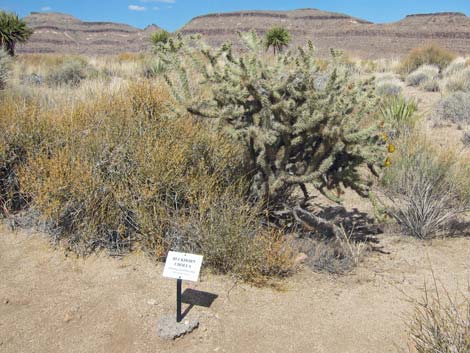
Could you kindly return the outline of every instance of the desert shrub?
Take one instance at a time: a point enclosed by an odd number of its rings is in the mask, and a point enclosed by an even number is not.
[[[456,56],[455,54],[445,49],[439,47],[435,45],[426,46],[414,49],[402,60],[399,66],[398,71],[403,74],[408,74],[417,69],[423,65],[433,65],[438,67],[440,71],[444,70],[455,58]]]
[[[452,76],[464,70],[468,65],[468,63],[466,59],[460,57],[455,59],[443,70],[443,76],[446,77]]]
[[[433,79],[423,82],[421,86],[422,89],[428,92],[439,92],[441,88],[441,84],[439,80],[440,79],[434,78]]]
[[[169,95],[162,82],[146,80],[140,80],[130,84],[128,90],[128,96],[131,101],[132,107],[135,114],[143,114],[150,119],[156,119],[160,114],[168,112],[171,105],[171,100]]]
[[[34,73],[30,74],[24,74],[20,76],[20,82],[25,85],[39,86],[43,84],[45,80],[44,79],[41,75]]]
[[[468,92],[470,91],[470,68],[465,68],[460,71],[454,74],[449,76],[445,81],[445,89],[450,92],[455,92],[459,91]]]
[[[425,287],[423,298],[414,302],[414,312],[408,325],[410,339],[412,344],[412,352],[423,353],[438,353],[445,352],[451,353],[470,352],[470,293],[464,294],[464,298],[460,300],[460,293],[456,296],[451,296],[447,290],[438,288],[436,283],[432,292]]]
[[[470,196],[468,190],[469,182],[468,169],[463,161],[449,152],[440,153],[431,147],[429,141],[421,139],[417,136],[408,136],[397,142],[398,153],[387,170],[383,178],[384,192],[392,203],[388,209],[388,213],[401,225],[407,234],[423,239],[427,239],[436,236],[442,231],[447,231],[451,221],[456,220],[462,214],[470,210]]]
[[[73,60],[66,61],[58,67],[49,72],[46,78],[47,83],[51,86],[58,86],[63,85],[78,86],[87,76],[87,64],[85,60],[81,60],[71,59]]]
[[[439,73],[439,69],[437,66],[429,65],[423,65],[409,74],[406,79],[406,83],[411,86],[421,86],[426,83],[433,80],[437,79]]]
[[[393,96],[383,101],[381,108],[381,113],[380,118],[382,119],[387,136],[393,139],[399,136],[401,133],[411,131],[416,125],[419,119],[418,113],[416,114],[418,107],[416,101],[406,99],[401,96],[392,97]]]
[[[433,116],[434,121],[438,124],[447,123],[452,123],[462,125],[466,125],[470,124],[470,92],[455,92],[446,97],[443,97],[436,105]]]
[[[0,90],[4,89],[6,85],[9,75],[11,63],[11,59],[8,53],[0,47]]]
[[[207,47],[196,53],[188,48],[161,59],[167,62],[181,61],[182,65],[174,69],[180,74],[173,76],[185,78],[175,85],[168,75],[165,79],[194,116],[213,120],[221,129],[241,145],[251,173],[248,180],[250,199],[261,203],[269,210],[289,212],[300,223],[313,223],[326,232],[336,232],[335,227],[315,216],[304,217],[300,210],[288,204],[297,187],[308,200],[307,183],[334,201],[339,201],[335,193],[342,184],[367,197],[372,178],[366,181],[359,169],[369,166],[372,170],[383,163],[386,151],[374,116],[377,99],[374,94],[374,84],[373,80],[355,81],[350,77],[348,69],[343,66],[339,52],[333,52],[328,81],[324,89],[317,89],[316,78],[324,74],[317,66],[312,44],[294,53],[279,54],[270,61],[265,61],[262,41],[253,32],[240,35],[249,51],[238,58],[228,45],[214,51]],[[173,87],[182,87],[191,94],[190,86],[198,77],[189,81],[187,72],[192,62],[199,71],[199,78],[205,80],[210,93],[192,100],[190,94],[183,98],[180,90]]]
[[[467,132],[464,132],[462,137],[461,140],[462,143],[465,148],[466,148],[470,147],[470,131],[465,131]]]
[[[66,101],[44,105],[38,100],[24,100],[20,102],[16,96],[7,96],[4,104],[0,105],[0,199],[2,212],[11,213],[28,207],[47,221],[48,231],[71,251],[84,255],[98,249],[105,249],[113,254],[122,254],[137,247],[161,260],[169,249],[194,251],[203,254],[210,267],[219,272],[228,273],[252,282],[262,283],[272,276],[283,276],[291,272],[293,251],[281,232],[261,222],[258,209],[246,201],[245,169],[241,149],[222,134],[215,131],[205,122],[197,122],[187,115],[177,116],[170,109],[172,102],[168,93],[158,82],[143,81],[134,83],[113,93],[106,93],[70,104]]]
[[[28,198],[22,193],[18,177],[19,169],[27,160],[29,156],[40,152],[45,153],[48,151],[48,146],[57,132],[55,125],[50,123],[40,112],[38,101],[24,101],[15,96],[3,95],[0,107],[0,215],[10,214],[23,208],[28,203]]]
[[[397,79],[392,77],[393,78],[388,78],[379,80],[377,83],[376,91],[379,96],[388,97],[393,96],[397,96],[401,95],[402,91],[402,86],[401,81]]]

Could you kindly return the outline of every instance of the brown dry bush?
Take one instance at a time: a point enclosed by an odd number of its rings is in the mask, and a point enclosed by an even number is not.
[[[0,170],[8,176],[9,184],[2,179],[1,190],[2,206],[11,213],[28,205],[54,225],[50,232],[71,250],[83,255],[98,249],[106,249],[114,254],[122,254],[137,247],[160,260],[169,249],[202,253],[208,265],[219,272],[232,274],[249,281],[263,284],[267,277],[287,275],[292,267],[292,249],[276,230],[263,224],[257,209],[245,201],[245,192],[243,155],[238,146],[203,122],[198,122],[188,116],[174,114],[168,93],[155,82],[144,81],[123,87],[115,93],[103,93],[92,99],[77,99],[70,104],[68,100],[45,104],[42,99],[31,100],[16,96],[12,93],[6,94],[0,110]],[[11,163],[11,151],[19,151]]]
[[[463,295],[464,299],[460,299],[460,294],[454,297],[444,288],[439,289],[436,282],[432,291],[425,286],[424,294],[422,299],[418,301],[414,301],[414,313],[408,325],[410,339],[413,344],[409,352],[426,353],[463,353],[470,352],[470,287],[465,295]]]
[[[408,74],[417,69],[423,65],[436,65],[442,71],[456,58],[456,54],[452,52],[433,44],[429,45],[413,49],[405,58],[403,58],[398,68],[398,72],[402,74]]]

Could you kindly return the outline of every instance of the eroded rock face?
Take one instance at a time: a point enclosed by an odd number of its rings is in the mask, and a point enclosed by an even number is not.
[[[368,21],[342,14],[322,11],[314,9],[302,9],[291,11],[247,11],[210,14],[194,18],[179,30],[185,34],[200,33],[210,45],[219,45],[227,41],[238,42],[237,31],[247,31],[254,29],[261,35],[274,26],[285,26],[292,34],[294,47],[305,44],[306,40],[312,40],[321,55],[328,55],[330,48],[342,49],[353,55],[366,58],[375,58],[401,56],[410,50],[427,42],[434,43],[462,54],[470,52],[470,18],[461,13],[444,13],[411,15],[398,22],[383,24],[374,24]],[[36,30],[28,44],[18,47],[19,52],[38,53],[116,54],[122,52],[135,52],[147,50],[150,46],[148,39],[152,32],[159,30],[159,26],[151,25],[143,30],[128,25],[105,22],[83,22],[69,15],[53,13],[33,13],[25,19],[31,27]]]
[[[215,14],[197,17],[191,21],[180,30],[184,33],[202,33],[210,44],[219,45],[225,41],[236,41],[236,30],[245,31],[253,28],[262,34],[272,26],[279,25],[286,27],[292,33],[293,41],[292,46],[303,45],[308,39],[312,40],[321,55],[327,55],[330,48],[342,49],[360,57],[373,58],[396,56],[401,56],[410,50],[427,42],[431,42],[463,54],[470,50],[470,18],[461,13],[444,13],[411,15],[400,21],[386,24],[374,24],[367,21],[342,14],[328,12],[312,9],[303,9],[294,11],[278,12],[255,11]]]
[[[34,33],[28,43],[18,47],[18,53],[60,53],[83,54],[114,54],[122,52],[136,52],[146,50],[149,46],[149,37],[152,32],[159,30],[159,26],[153,25],[149,26],[144,30],[139,29],[128,25],[108,22],[83,22],[69,15],[57,13],[32,13],[25,19],[29,26],[34,29]]]

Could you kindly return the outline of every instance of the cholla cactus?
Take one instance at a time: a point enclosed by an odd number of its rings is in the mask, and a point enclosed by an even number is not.
[[[331,67],[324,73],[317,64],[312,44],[296,53],[289,52],[269,59],[263,56],[263,42],[252,32],[241,35],[249,51],[241,56],[236,56],[228,44],[216,52],[204,46],[201,52],[207,60],[200,67],[205,80],[205,86],[211,90],[209,97],[189,106],[188,111],[197,116],[215,119],[220,127],[244,145],[247,154],[251,196],[253,200],[262,201],[268,208],[277,210],[286,206],[295,188],[300,188],[306,201],[309,197],[308,186],[312,186],[330,199],[340,202],[341,186],[352,188],[364,197],[368,195],[370,183],[362,178],[361,167],[367,167],[375,173],[374,166],[383,165],[385,150],[378,128],[373,122],[372,113],[377,102],[373,92],[374,85],[372,80],[352,82],[337,56],[333,58]],[[318,86],[318,77],[328,76],[326,85]],[[296,217],[304,221],[311,216],[298,213]],[[200,53],[193,53],[193,58],[200,58]]]
[[[11,61],[10,57],[5,50],[3,50],[0,46],[0,90],[4,89],[6,85],[6,81],[7,82],[10,69]]]

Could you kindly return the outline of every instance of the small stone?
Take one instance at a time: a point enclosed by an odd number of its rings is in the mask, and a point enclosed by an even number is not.
[[[151,299],[147,301],[147,304],[150,305],[155,306],[153,305],[158,305],[158,302],[156,300],[152,299]]]
[[[7,305],[8,303],[9,305],[9,300],[10,299],[6,298],[3,300],[3,304]]]
[[[190,320],[186,320],[183,322],[177,323],[174,316],[166,316],[160,318],[157,323],[157,333],[160,338],[167,340],[172,340],[190,333],[194,330],[199,326],[199,321],[194,319]]]
[[[70,313],[66,313],[64,317],[64,322],[66,323],[70,323],[68,322],[72,321],[73,318],[71,314]]]
[[[214,349],[214,352],[218,352],[220,349],[220,347],[218,347]]]
[[[297,266],[303,264],[308,258],[308,256],[304,253],[299,253],[294,260],[294,266]]]

